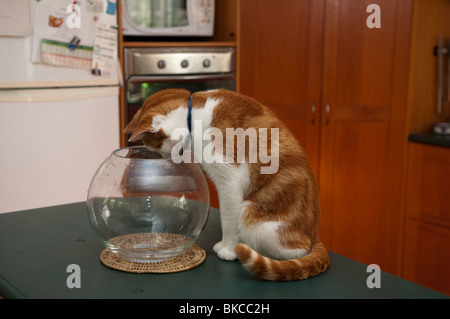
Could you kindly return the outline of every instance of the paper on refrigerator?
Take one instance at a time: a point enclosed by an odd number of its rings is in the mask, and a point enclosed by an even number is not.
[[[99,23],[101,23],[100,29],[104,30],[106,25],[110,28],[117,25],[115,5],[115,1],[109,0],[91,0],[79,1],[57,0],[42,0],[36,3],[33,39],[32,56],[32,62],[43,63],[66,67],[91,70],[96,66],[93,63],[94,47]],[[108,77],[108,72],[104,72],[103,75]],[[114,40],[117,46],[117,36]]]
[[[118,32],[116,27],[106,23],[98,22],[97,25],[94,43],[94,47],[92,63],[92,74],[97,75],[111,77],[115,66],[117,53],[117,38]]]

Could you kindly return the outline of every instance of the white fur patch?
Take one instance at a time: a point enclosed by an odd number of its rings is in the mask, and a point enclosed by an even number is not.
[[[239,227],[241,241],[249,246],[258,252],[262,255],[271,258],[276,258],[277,255],[280,249],[282,249],[279,244],[278,233],[277,231],[280,225],[279,222],[263,222],[258,224],[247,227],[240,223],[240,229]]]
[[[158,131],[161,127],[166,133],[171,132],[176,128],[183,127],[187,127],[187,114],[188,112],[186,108],[181,105],[176,109],[172,111],[166,115],[158,115],[153,117],[152,126]]]
[[[298,258],[306,255],[308,251],[304,249],[290,249],[285,247],[280,244],[279,237],[280,235],[278,231],[281,224],[280,222],[263,222],[247,227],[241,222],[239,225],[240,237],[241,241],[246,244],[259,253],[264,256],[272,259],[285,260]],[[245,201],[241,207],[242,212],[241,219],[244,215],[246,206],[253,204],[251,202]]]
[[[253,250],[251,250],[250,253],[249,259],[245,262],[242,265],[247,269],[251,271],[253,265],[256,261],[258,258],[258,254]]]
[[[195,120],[201,120],[202,122],[202,134],[203,134],[206,128],[210,127],[212,120],[212,116],[214,108],[219,104],[221,100],[212,98],[207,98],[206,102],[203,108],[193,108],[192,111],[192,122]],[[187,117],[187,112],[186,115]]]
[[[243,201],[243,197],[247,190],[249,181],[248,169],[246,164],[242,164],[238,166],[230,164],[210,163],[212,164],[203,163],[202,165],[209,176],[214,182],[218,191],[222,229],[222,241],[218,245],[214,247],[219,257],[227,255],[227,252],[233,251],[239,240],[239,231],[240,207]]]
[[[172,111],[166,115],[157,115],[153,117],[152,125],[156,132],[162,129],[169,136],[164,141],[162,145],[159,150],[163,153],[170,154],[173,147],[180,140],[171,140],[171,133],[177,128],[186,128],[185,133],[182,138],[182,142],[183,144],[188,135],[187,128],[187,114],[188,112],[186,107],[181,104],[178,108]]]

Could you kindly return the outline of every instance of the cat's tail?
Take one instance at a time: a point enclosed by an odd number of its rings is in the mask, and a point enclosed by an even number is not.
[[[238,244],[235,249],[237,255],[243,266],[263,280],[278,281],[289,281],[305,279],[318,275],[327,269],[330,264],[330,259],[326,248],[322,243],[318,242],[312,248],[307,255],[299,258],[288,260],[275,260],[261,255],[245,244]]]

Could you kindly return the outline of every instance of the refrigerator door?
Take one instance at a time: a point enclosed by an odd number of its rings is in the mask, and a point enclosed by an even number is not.
[[[74,87],[83,86],[118,85],[121,77],[119,63],[117,56],[117,38],[109,39],[112,34],[103,34],[104,30],[98,30],[99,25],[117,25],[116,6],[116,0],[99,0],[83,2],[58,0],[36,2],[31,0],[0,0],[0,13],[1,18],[0,27],[0,88]],[[107,56],[108,72],[102,72],[103,76],[92,75],[91,72],[95,71],[95,64],[89,59],[94,59],[95,53],[105,55],[102,46],[106,44],[102,42],[95,42],[98,33],[99,38],[109,38],[107,51],[111,51],[111,44],[116,42],[114,53]],[[79,57],[76,53],[73,59],[67,57],[66,51],[77,52],[76,48],[72,46],[72,51],[65,47],[56,44],[60,42],[66,44],[72,44],[73,38],[78,38],[80,46],[95,47],[94,55]],[[71,60],[70,66],[78,59],[88,65],[92,65],[93,69],[80,69],[33,62],[42,62],[42,53],[51,61],[51,57],[64,65],[63,61]],[[52,26],[49,19],[54,16],[58,16],[64,12],[62,25]],[[68,27],[69,17],[75,14],[80,20],[80,26]],[[67,11],[74,2],[83,9],[79,14]],[[42,40],[46,44],[43,49]],[[20,31],[22,27],[26,31]],[[77,37],[73,37],[75,33]]]
[[[98,167],[111,152],[120,146],[119,135],[119,100],[117,87],[25,90],[0,90],[0,195],[0,213],[75,202],[85,201],[90,182]]]
[[[26,88],[59,87],[89,86],[108,85],[119,85],[118,65],[115,65],[113,73],[117,76],[107,77],[102,77],[93,75],[87,70],[60,67],[38,63],[31,62],[32,40],[32,35],[24,37],[0,37],[0,74],[0,88]]]

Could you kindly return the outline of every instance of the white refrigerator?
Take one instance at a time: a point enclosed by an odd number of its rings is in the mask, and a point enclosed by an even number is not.
[[[32,62],[36,49],[36,1],[26,0],[0,0],[0,11],[2,15],[0,26],[0,213],[85,201],[89,184],[96,170],[109,154],[120,146],[119,117],[119,87],[120,80],[116,51],[112,72],[107,77],[95,75],[89,70]],[[109,10],[108,19],[113,18],[115,1],[94,0],[87,3],[94,5],[100,17],[104,10]],[[55,15],[61,8],[56,8],[48,15]],[[19,7],[11,7],[11,3],[16,3]],[[20,31],[20,24],[25,27]]]

